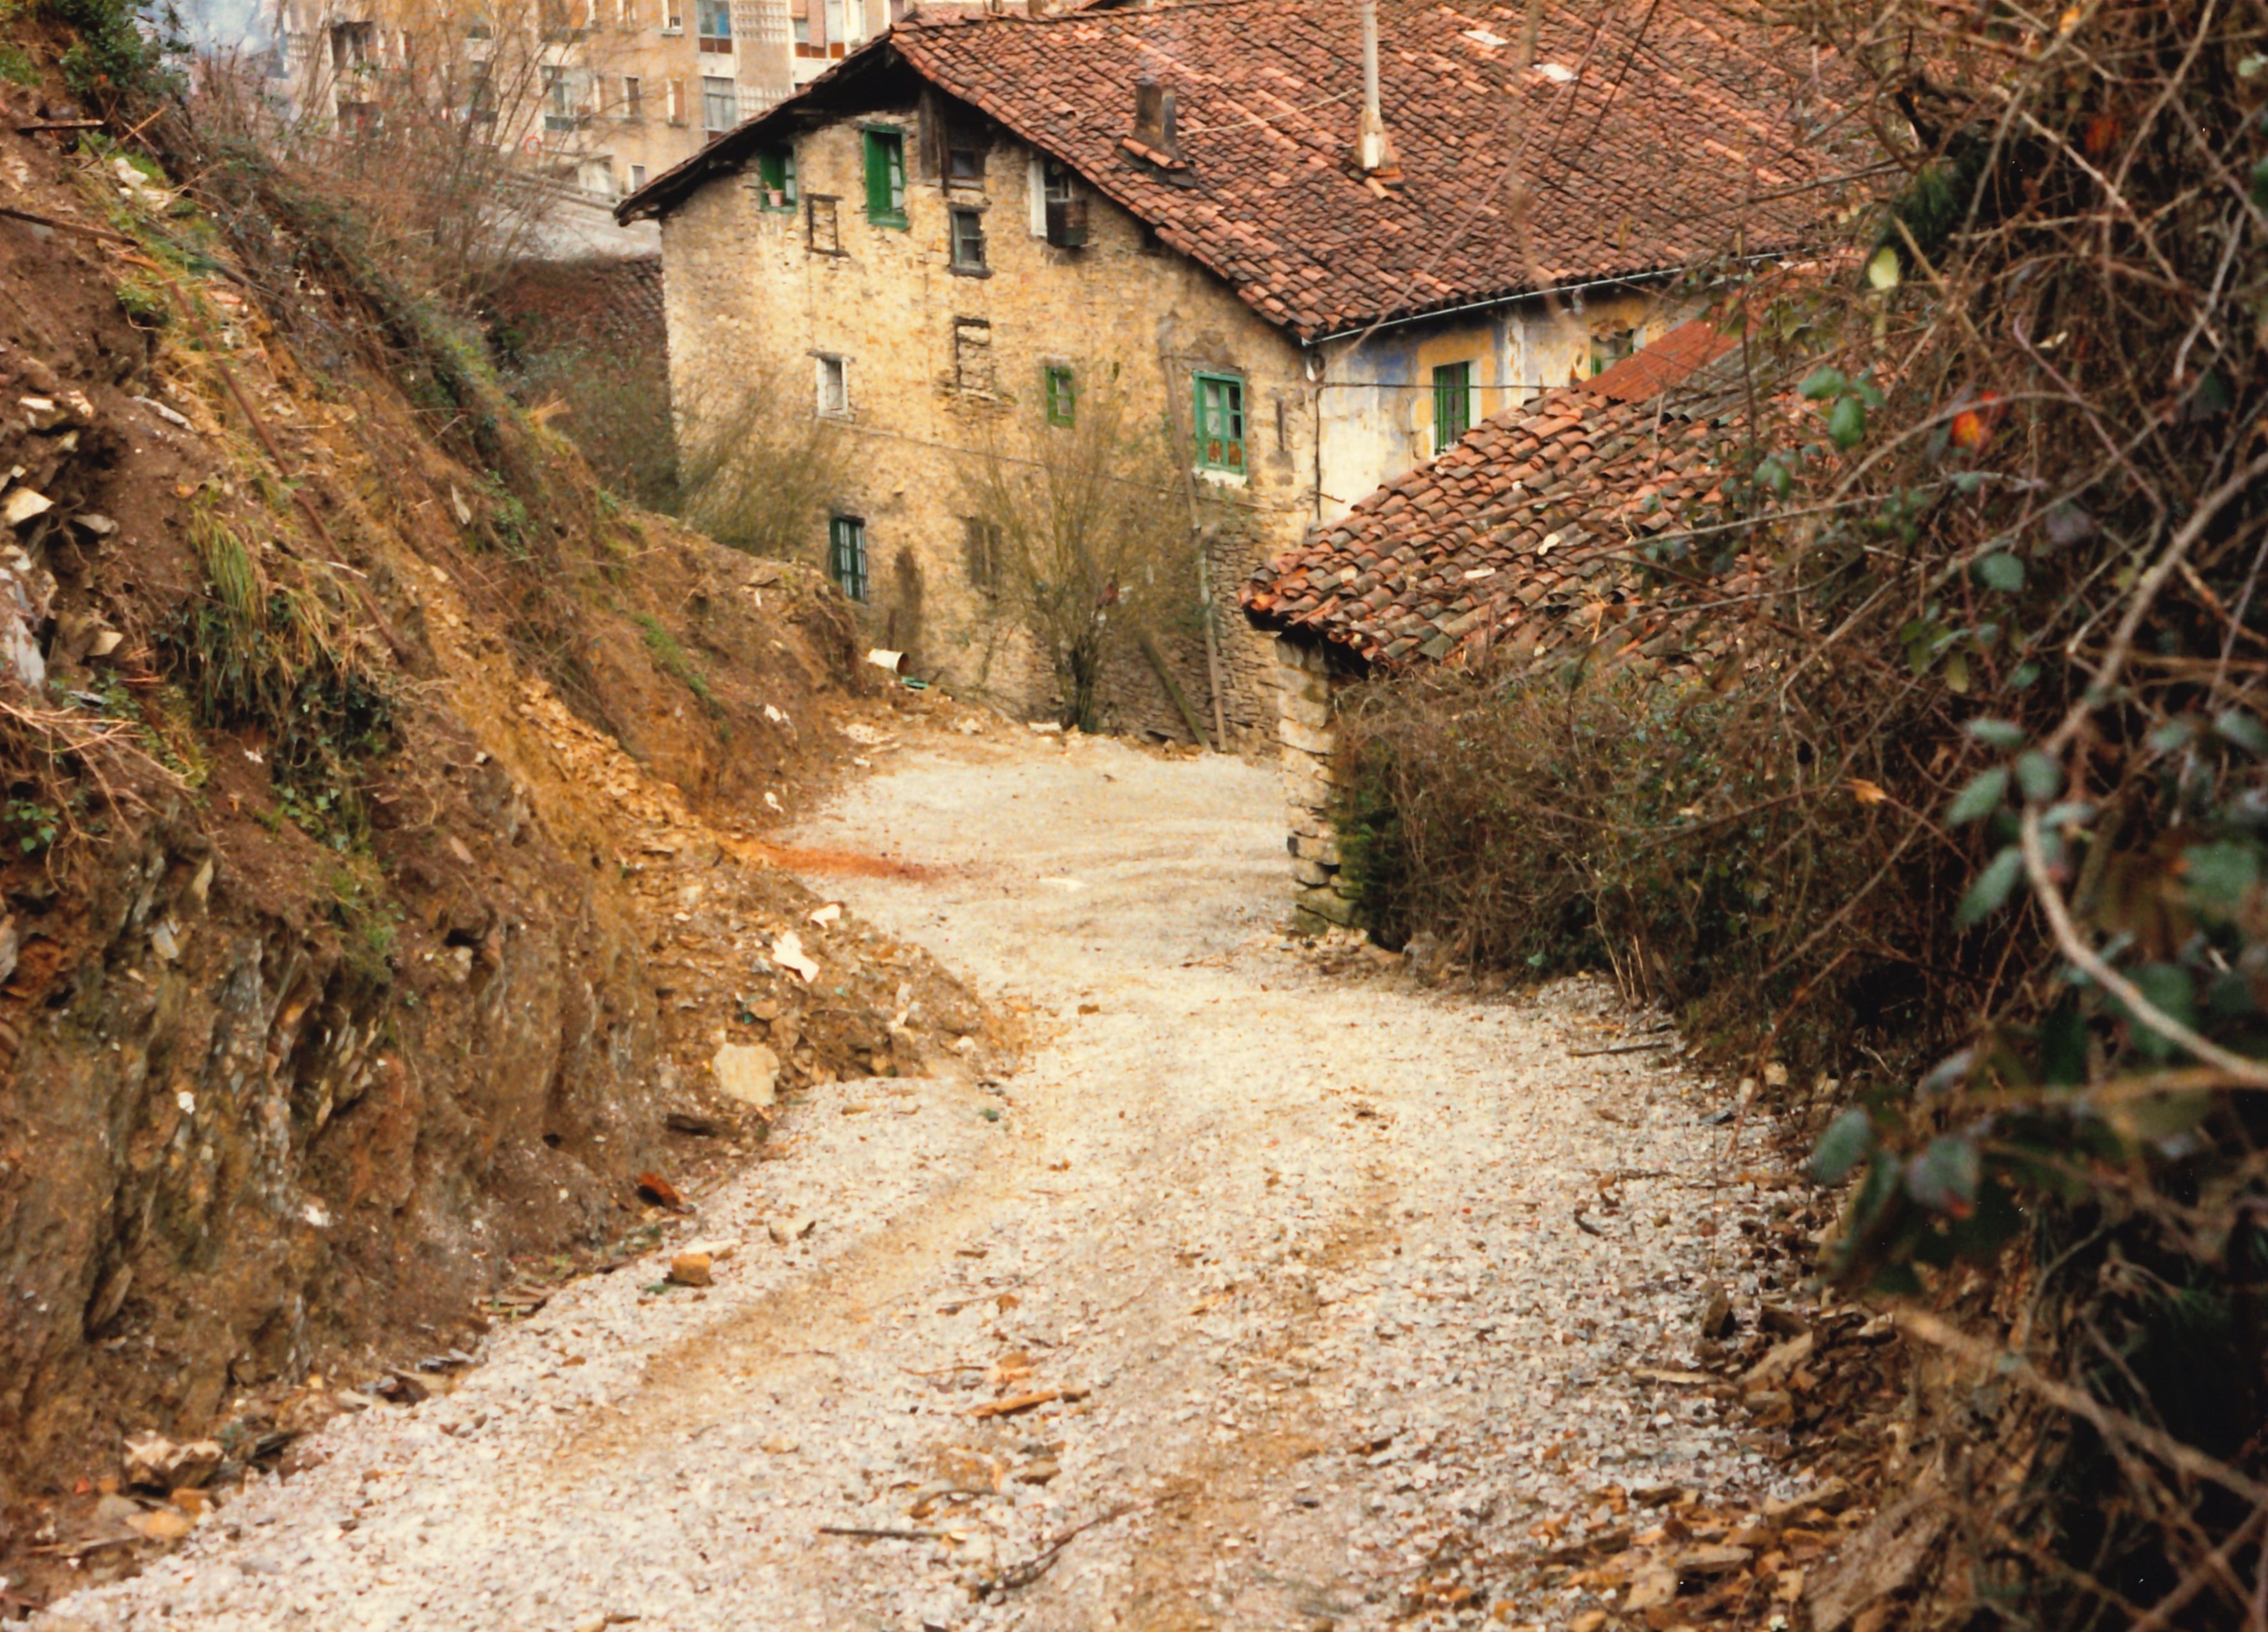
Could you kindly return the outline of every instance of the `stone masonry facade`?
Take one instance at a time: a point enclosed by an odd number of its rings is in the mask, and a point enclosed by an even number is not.
[[[1272,643],[1235,612],[1236,586],[1259,561],[1298,540],[1314,517],[1311,472],[1322,395],[1307,387],[1299,349],[1192,261],[1160,249],[1130,214],[1092,197],[1086,245],[1057,248],[1036,231],[1033,153],[997,130],[987,136],[978,178],[952,182],[922,166],[924,109],[910,100],[843,118],[802,135],[794,145],[799,208],[766,209],[751,165],[741,186],[707,185],[663,218],[673,399],[681,410],[739,382],[757,383],[819,406],[820,368],[840,364],[848,397],[837,415],[853,451],[832,512],[861,524],[867,556],[867,616],[876,642],[909,653],[909,667],[1027,711],[1049,707],[1053,683],[972,568],[968,476],[990,444],[1012,457],[1044,422],[1046,371],[1064,368],[1088,391],[1106,381],[1124,395],[1130,415],[1188,434],[1194,377],[1209,372],[1241,381],[1248,431],[1243,475],[1200,473],[1158,524],[1205,551],[1214,606],[1217,663],[1209,665],[1201,632],[1162,642],[1185,695],[1210,734],[1213,668],[1230,746],[1259,753],[1275,735]],[[865,138],[874,129],[900,135],[909,158],[902,226],[870,221],[865,206]],[[1178,712],[1140,660],[1121,665],[1119,726],[1185,737]],[[954,210],[976,211],[983,234],[983,275],[956,272],[948,236]],[[807,556],[824,563],[830,540],[815,532]]]

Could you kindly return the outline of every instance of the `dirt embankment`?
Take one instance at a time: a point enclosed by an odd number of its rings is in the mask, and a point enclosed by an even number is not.
[[[893,707],[860,673],[839,597],[815,575],[747,560],[607,500],[557,441],[492,401],[439,389],[446,348],[419,349],[273,201],[219,219],[131,148],[16,129],[45,105],[12,90],[0,156],[0,1552],[36,1539],[48,1498],[138,1427],[186,1436],[237,1420],[232,1458],[255,1445],[262,1396],[320,1370],[410,1361],[463,1342],[478,1297],[606,1250],[652,1217],[641,1174],[683,1180],[704,1150],[762,1137],[764,1111],[718,1096],[710,1061],[729,1041],[785,1084],[900,1070],[991,1048],[985,1013],[928,959],[821,906],[728,812],[791,813],[855,745],[841,728]]]

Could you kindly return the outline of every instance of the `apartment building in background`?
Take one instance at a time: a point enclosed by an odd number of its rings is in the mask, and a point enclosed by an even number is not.
[[[382,117],[390,80],[453,106],[468,124],[519,151],[533,173],[609,206],[778,101],[887,27],[901,0],[278,0],[265,66],[276,96],[301,117],[333,121],[343,133]]]

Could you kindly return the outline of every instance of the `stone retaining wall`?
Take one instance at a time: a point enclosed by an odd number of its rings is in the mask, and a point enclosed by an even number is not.
[[[1359,680],[1332,663],[1322,644],[1288,635],[1276,637],[1278,730],[1287,819],[1287,844],[1297,891],[1295,914],[1300,927],[1312,930],[1355,923],[1355,904],[1341,880],[1341,858],[1331,807],[1336,781],[1333,762],[1337,743],[1334,710],[1338,695]]]

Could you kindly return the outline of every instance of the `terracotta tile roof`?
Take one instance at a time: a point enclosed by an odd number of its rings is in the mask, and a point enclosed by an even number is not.
[[[1263,628],[1307,629],[1377,665],[1453,660],[1486,648],[1516,665],[1603,643],[1668,665],[1702,660],[1722,636],[1696,612],[1690,575],[1650,565],[1648,545],[1683,546],[1692,531],[1726,519],[1718,471],[1744,433],[1736,341],[1702,321],[1687,325],[1588,382],[1552,390],[1480,425],[1434,460],[1378,490],[1251,576],[1239,594],[1249,619]],[[1710,579],[1711,600],[1741,593],[1739,573]]]
[[[1152,225],[1161,239],[1219,274],[1256,312],[1306,338],[1528,290],[1683,268],[1741,247],[1761,255],[1801,245],[1834,202],[1830,180],[1864,162],[1827,94],[1835,62],[1742,16],[1737,0],[1661,0],[1653,6],[1544,0],[1535,68],[1516,67],[1526,2],[1380,0],[1382,109],[1403,180],[1375,186],[1353,163],[1360,79],[1357,6],[1307,0],[1194,0],[1189,4],[1054,16],[914,17],[791,99],[652,182],[618,209],[623,218],[665,212],[703,179],[850,92],[857,76],[905,67],[1077,169],[1101,192]],[[1130,146],[1136,84],[1146,76],[1175,92],[1181,168],[1160,167]]]

